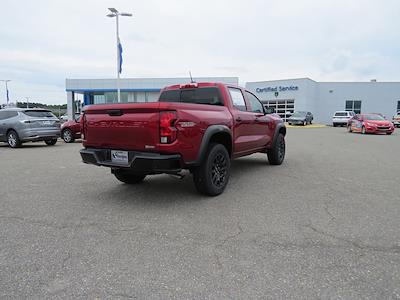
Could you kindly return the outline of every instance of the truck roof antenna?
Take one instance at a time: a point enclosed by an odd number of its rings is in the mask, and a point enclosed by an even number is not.
[[[191,71],[189,71],[190,79],[191,79],[191,83],[195,83],[195,82],[192,77]]]

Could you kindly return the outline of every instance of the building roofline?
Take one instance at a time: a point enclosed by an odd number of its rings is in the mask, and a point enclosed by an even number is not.
[[[245,83],[254,83],[271,82],[281,81],[298,80],[308,80],[318,83],[318,82],[308,77],[304,77],[300,78],[293,78],[283,79],[271,80],[255,81],[249,81]]]
[[[249,81],[245,83],[255,83],[272,82],[281,81],[300,80],[308,80],[312,81],[316,83],[342,83],[346,84],[349,83],[353,84],[355,83],[360,84],[364,84],[366,83],[371,84],[388,83],[392,83],[399,84],[400,82],[400,81],[317,81],[312,79],[308,77],[305,77],[301,78],[295,78],[271,80],[255,81]]]
[[[190,77],[131,77],[127,78],[121,78],[118,80],[158,80],[175,79],[179,79],[177,80],[184,79],[190,79]],[[193,77],[193,79],[210,78],[226,78],[239,79],[239,77],[237,76],[195,76],[197,77]],[[67,80],[117,80],[117,78],[64,78]]]

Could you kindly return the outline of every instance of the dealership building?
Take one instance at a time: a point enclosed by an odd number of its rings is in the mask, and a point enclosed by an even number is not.
[[[390,118],[400,109],[400,82],[378,82],[374,80],[369,82],[317,82],[308,78],[267,81],[248,82],[244,85],[257,96],[265,106],[274,107],[276,112],[285,120],[295,111],[312,111],[316,123],[330,124],[332,116],[335,111],[342,110],[353,111],[357,113],[381,113]],[[66,79],[66,86],[68,110],[70,119],[78,108],[75,104],[77,99],[82,99],[83,105],[94,104],[113,103],[117,102],[117,79]],[[132,79],[120,79],[121,102],[152,102],[157,101],[160,90],[165,86],[190,82],[190,78],[134,78]],[[193,79],[198,82],[220,82],[234,85],[238,85],[239,77],[208,77]]]
[[[274,107],[276,112],[285,120],[295,111],[309,111],[313,113],[315,122],[330,125],[333,113],[340,110],[353,111],[356,113],[381,113],[391,119],[400,108],[400,82],[378,82],[374,80],[367,82],[317,82],[308,78],[302,78],[300,79],[294,79],[270,81],[248,82],[245,87],[251,91],[267,106]]]

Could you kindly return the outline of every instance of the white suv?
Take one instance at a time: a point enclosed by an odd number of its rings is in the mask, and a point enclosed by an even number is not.
[[[352,111],[336,111],[332,118],[332,122],[334,127],[339,126],[347,126],[349,120],[355,116],[355,113]]]

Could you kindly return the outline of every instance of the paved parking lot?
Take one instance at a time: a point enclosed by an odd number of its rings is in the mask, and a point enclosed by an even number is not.
[[[344,128],[289,128],[287,138],[287,157],[283,166],[268,166],[265,155],[259,154],[233,162],[230,183],[225,193],[218,198],[206,198],[196,193],[190,176],[180,180],[164,175],[147,178],[142,185],[129,186],[119,183],[106,169],[82,164],[78,152],[82,145],[58,143],[54,148],[37,143],[14,150],[0,145],[0,298],[68,299],[163,299],[167,298],[202,299],[250,298],[293,299],[400,299],[400,131],[391,136],[348,134]]]

